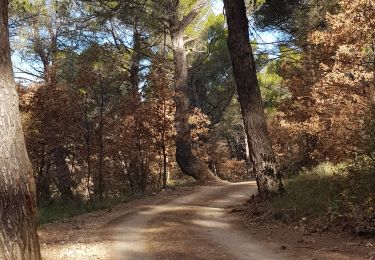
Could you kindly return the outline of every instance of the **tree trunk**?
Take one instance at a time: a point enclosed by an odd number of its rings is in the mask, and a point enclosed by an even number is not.
[[[247,176],[255,177],[253,169],[253,166],[251,162],[250,155],[249,141],[247,135],[246,130],[245,132],[245,127],[243,128],[244,134],[244,138],[245,154],[246,170]]]
[[[0,259],[9,260],[34,260],[41,259],[38,238],[36,231],[35,211],[35,183],[33,177],[32,168],[26,150],[21,124],[18,103],[18,96],[16,91],[12,68],[10,53],[8,23],[8,0],[0,0],[0,166]]]
[[[104,178],[103,174],[104,164],[104,130],[103,132],[104,124],[104,87],[102,82],[100,82],[100,97],[99,118],[98,137],[99,155],[98,153],[99,159],[98,172],[97,177],[95,183],[96,187],[95,191],[95,195],[99,197],[100,201],[101,200],[103,199],[104,187]]]
[[[275,158],[273,150],[267,129],[262,100],[256,73],[255,63],[249,38],[249,32],[248,19],[246,13],[246,9],[244,0],[224,0],[224,7],[226,12],[228,27],[228,46],[232,61],[233,71],[236,82],[239,101],[240,104],[250,151],[250,158],[253,165],[258,186],[259,193],[261,197],[268,197],[275,193],[279,192],[282,188],[281,176],[277,170]]]
[[[68,200],[73,198],[73,195],[71,187],[72,186],[72,182],[70,174],[69,168],[66,162],[64,152],[64,148],[60,146],[58,146],[53,150],[53,154],[56,168],[58,190],[60,191],[62,200]]]
[[[192,145],[191,130],[188,121],[190,108],[188,80],[188,71],[186,55],[183,36],[184,36],[184,30],[179,29],[171,33],[171,36],[173,47],[175,71],[175,99],[176,111],[175,115],[176,131],[176,161],[183,172],[202,182],[216,182],[220,179],[214,175],[203,161],[192,154]]]
[[[245,154],[245,160],[247,164],[250,160],[250,152],[248,139],[246,131],[245,132],[245,127],[243,128],[244,132],[244,138]]]
[[[130,88],[130,94],[136,108],[138,108],[141,98],[139,94],[139,89],[140,77],[139,79],[141,56],[141,36],[138,30],[137,25],[137,21],[134,22],[133,35],[133,52],[131,57],[130,76],[131,85]]]
[[[163,144],[162,154],[163,156],[163,170],[162,187],[163,189],[167,189],[168,187],[168,182],[169,176],[167,168],[168,158],[167,159],[167,154],[165,146],[165,144]]]
[[[91,128],[89,120],[88,110],[89,110],[88,94],[86,91],[85,96],[85,105],[84,109],[85,121],[85,135],[86,153],[87,173],[86,187],[89,199],[91,200],[92,199],[91,190],[91,159],[90,161],[91,153]]]
[[[140,65],[142,57],[141,52],[142,45],[142,41],[140,32],[138,28],[138,22],[136,18],[133,25],[133,51],[131,56],[130,75],[130,83],[131,83],[129,91],[130,92],[131,102],[133,109],[131,112],[131,114],[134,119],[134,144],[135,146],[132,152],[135,154],[131,156],[130,166],[132,170],[131,171],[135,177],[135,181],[137,184],[137,191],[145,192],[147,187],[147,176],[144,167],[144,160],[142,152],[142,143],[141,145],[142,137],[142,132],[144,127],[142,122],[137,115],[141,110],[141,94],[139,93],[140,81]]]
[[[49,172],[50,166],[50,159],[47,153],[46,155],[43,149],[43,152],[42,157],[39,169],[38,177],[36,182],[37,200],[39,206],[43,203],[48,202],[51,200],[50,184],[50,176]]]
[[[230,155],[230,159],[236,158],[235,157],[235,152],[232,146],[230,138],[227,136],[225,136],[225,137],[229,151]]]
[[[167,121],[167,113],[166,109],[167,109],[166,99],[166,95],[165,90],[163,90],[162,95],[162,100],[163,118],[162,129],[161,138],[163,163],[163,168],[162,185],[162,189],[166,189],[168,188],[167,184],[169,179],[169,175],[167,171],[167,165],[168,161],[166,136],[167,126],[166,119]]]

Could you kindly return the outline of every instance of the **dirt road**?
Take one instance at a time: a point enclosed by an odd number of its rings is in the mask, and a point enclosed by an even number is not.
[[[192,194],[183,196],[163,205],[147,205],[116,219],[107,232],[112,235],[114,258],[119,260],[132,259],[224,259],[274,259],[287,259],[279,252],[274,252],[237,228],[234,214],[230,214],[228,207],[243,202],[256,192],[255,182],[247,182],[249,183],[231,184],[214,187],[204,187]]]
[[[244,183],[214,187],[188,186],[135,199],[112,208],[80,215],[57,222],[44,225],[39,229],[43,260],[84,260],[88,259],[103,260],[113,259],[117,260],[136,259],[175,259],[179,260],[190,259],[272,259],[359,260],[375,259],[375,240],[358,238],[342,233],[317,233],[309,234],[292,226],[252,223],[244,215],[246,210],[241,203],[246,200],[256,191],[255,183]],[[245,210],[231,214],[232,207],[237,204],[241,205],[234,208]]]

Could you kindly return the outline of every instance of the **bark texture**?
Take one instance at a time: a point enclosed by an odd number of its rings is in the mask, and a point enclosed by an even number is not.
[[[248,19],[246,13],[246,8],[244,0],[224,0],[224,6],[227,18],[228,28],[228,47],[230,52],[235,80],[237,88],[239,102],[240,104],[250,151],[250,159],[254,169],[260,196],[267,197],[282,190],[281,174],[277,171],[275,157],[267,129],[262,99],[256,73],[255,63],[249,38],[249,32]]]
[[[0,0],[0,259],[9,260],[34,260],[41,259],[39,247],[38,238],[36,231],[35,210],[35,185],[33,177],[31,165],[27,154],[20,120],[20,116],[18,104],[18,97],[15,86],[10,55],[8,23],[8,0]]]
[[[174,84],[176,95],[175,93],[176,114],[175,112],[176,135],[176,160],[179,166],[184,173],[189,175],[201,182],[218,182],[221,180],[213,174],[204,161],[201,160],[195,156],[192,151],[192,146],[191,129],[188,122],[190,110],[189,90],[188,77],[188,67],[184,39],[184,33],[185,29],[194,19],[204,5],[206,1],[197,1],[197,4],[193,7],[191,12],[180,20],[178,14],[178,1],[172,1],[171,16],[169,23],[174,56],[175,76]]]

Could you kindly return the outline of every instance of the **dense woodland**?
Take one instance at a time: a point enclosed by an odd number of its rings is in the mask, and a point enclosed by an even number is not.
[[[325,194],[322,212],[329,210],[332,216],[343,216],[366,233],[375,230],[375,110],[374,101],[375,79],[375,2],[371,0],[224,0],[224,8],[220,1],[192,0],[99,0],[0,0],[0,259],[40,259],[36,230],[37,209],[69,203],[89,205],[99,201],[118,200],[137,194],[157,191],[195,180],[204,184],[219,184],[225,181],[257,180],[259,200],[271,200],[288,215],[311,209],[307,201],[300,210],[294,199],[300,195],[315,199],[314,185],[324,185],[316,192]],[[275,35],[273,43],[261,40],[266,35]]]

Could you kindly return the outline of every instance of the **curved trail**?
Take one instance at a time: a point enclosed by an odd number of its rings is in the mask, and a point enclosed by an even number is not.
[[[255,240],[235,225],[235,216],[228,213],[227,207],[243,202],[252,194],[256,192],[255,182],[233,184],[211,187],[203,187],[193,194],[183,196],[166,204],[143,207],[134,212],[125,215],[116,220],[116,224],[110,230],[114,244],[114,260],[135,259],[224,259],[228,260],[233,259],[271,259],[276,260],[285,258],[281,255],[273,252],[268,248]]]

